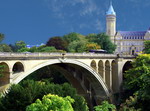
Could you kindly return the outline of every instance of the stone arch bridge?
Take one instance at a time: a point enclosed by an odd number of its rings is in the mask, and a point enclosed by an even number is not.
[[[3,75],[0,79],[0,89],[1,91],[9,87],[10,84],[16,84],[18,83],[33,72],[46,66],[54,65],[59,68],[57,69],[63,68],[62,72],[65,72],[64,75],[71,83],[75,88],[77,88],[78,93],[95,102],[96,103],[111,96],[111,94],[118,92],[123,79],[123,72],[128,68],[128,64],[131,62],[134,57],[135,56],[127,55],[123,55],[105,54],[83,53],[0,53],[0,64],[2,71]]]

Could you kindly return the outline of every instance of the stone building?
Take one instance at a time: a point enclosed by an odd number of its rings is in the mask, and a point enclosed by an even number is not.
[[[144,46],[143,42],[146,40],[150,40],[150,28],[146,31],[116,31],[116,13],[113,8],[112,4],[110,4],[110,6],[107,12],[106,13],[106,34],[109,35],[113,43],[115,43],[117,46],[115,53],[124,54],[128,54],[135,55],[137,53],[141,52],[143,50]]]

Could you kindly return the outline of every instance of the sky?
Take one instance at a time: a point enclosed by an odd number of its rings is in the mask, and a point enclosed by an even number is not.
[[[105,32],[106,18],[106,12],[108,9],[110,4],[110,0],[0,0],[0,33],[3,33],[5,36],[3,43],[12,44],[19,40],[25,41],[26,44],[34,45],[37,44],[46,43],[50,37],[58,36],[62,36],[69,33],[74,32],[79,33],[83,35],[87,35],[93,33],[99,34],[97,33]],[[149,14],[150,6],[150,0],[112,0],[113,6],[117,16],[117,31],[142,31],[147,30],[150,26],[150,12]]]

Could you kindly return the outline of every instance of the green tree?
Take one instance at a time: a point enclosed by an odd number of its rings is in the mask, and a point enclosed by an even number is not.
[[[102,49],[107,50],[108,53],[113,53],[114,50],[115,52],[116,46],[116,45],[111,42],[110,37],[105,34],[106,33],[102,33],[100,34],[94,35],[96,34],[88,35],[86,38],[90,41],[88,42],[92,42],[96,43],[101,46]]]
[[[27,51],[32,52],[39,52],[38,49],[38,47],[34,46],[28,49],[30,50]]]
[[[6,44],[0,44],[0,52],[12,52],[12,50],[10,46]]]
[[[68,51],[71,52],[85,52],[87,50],[86,45],[87,44],[86,41],[75,41],[71,42],[68,46]]]
[[[57,52],[57,49],[54,47],[50,47],[46,46],[48,47],[44,47],[39,50],[39,52]]]
[[[73,100],[70,96],[64,97],[60,97],[57,95],[47,94],[49,95],[45,95],[42,99],[42,101],[39,99],[36,100],[35,103],[33,103],[25,109],[27,110],[25,111],[74,111],[71,104],[74,102],[74,98]]]
[[[30,49],[29,48],[25,47],[20,49],[16,52],[31,52],[29,51]]]
[[[115,105],[107,103],[109,102],[107,101],[103,101],[102,104],[94,107],[95,111],[116,111],[116,109]]]
[[[137,95],[137,104],[136,108],[141,108],[145,111],[150,110],[149,104],[150,104],[150,75],[150,54],[142,54],[144,55],[140,55],[134,60],[133,64],[133,68],[127,71],[125,75],[125,81],[124,88]]]
[[[86,36],[86,40],[87,38],[89,42],[92,42],[97,43],[94,41],[97,41],[97,34],[91,33],[93,34],[89,34]]]
[[[10,44],[10,46],[13,50],[13,52],[25,52],[26,49],[27,51],[26,44],[24,41],[17,41],[15,44],[15,45]]]
[[[4,65],[0,65],[0,78],[4,76],[3,73],[5,65],[4,67]]]
[[[0,44],[2,42],[4,38],[4,34],[0,33]]]
[[[131,96],[127,99],[126,100],[123,104],[122,102],[119,109],[119,111],[142,111],[140,108],[136,109],[135,107],[137,104],[137,95],[135,94],[132,96]]]
[[[87,42],[87,39],[85,38],[86,37],[78,33],[73,32],[68,34],[67,34],[63,36],[63,40],[67,42],[67,51],[70,52],[81,52],[85,51],[85,44],[84,43]],[[81,47],[81,44],[83,43],[83,47]],[[82,50],[79,49],[80,47],[81,49]],[[72,45],[74,46],[71,46]],[[78,45],[80,46],[77,46]]]
[[[63,36],[63,41],[64,39],[67,43],[68,44],[69,44],[74,41],[78,41],[82,39],[81,38],[85,37],[84,36],[80,34],[73,32],[68,34],[67,34]]]
[[[148,41],[144,41],[144,51],[143,49],[144,53],[149,54],[150,54],[150,40],[146,40]]]
[[[0,47],[0,52],[12,52],[12,50],[10,46],[6,44],[2,44],[2,42],[4,38],[4,34],[1,34],[0,32],[0,44],[1,42]]]
[[[49,94],[49,93],[58,95],[59,96],[64,97],[69,96],[75,100],[75,103],[73,105],[74,110],[77,111],[81,111],[81,109],[83,109],[82,111],[88,111],[88,109],[87,105],[85,101],[81,96],[77,95],[77,93],[75,89],[70,85],[66,83],[61,85],[51,83],[42,81],[25,80],[20,83],[21,84],[12,85],[10,89],[9,89],[7,94],[1,98],[0,107],[2,111],[25,111],[26,106],[30,105],[31,104],[37,99],[39,98],[40,99],[45,95]],[[81,101],[78,103],[77,99]],[[14,96],[15,95],[17,96]]]

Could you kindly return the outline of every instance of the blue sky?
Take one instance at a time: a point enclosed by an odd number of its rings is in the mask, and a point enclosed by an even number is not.
[[[105,14],[109,7],[110,0],[0,0],[0,33],[5,34],[5,40],[2,42],[9,44],[9,43],[13,44],[17,41],[23,40],[28,44],[36,44],[45,43],[50,37],[57,36],[62,36],[71,32],[76,32],[85,35],[92,33],[96,33],[105,32]],[[126,31],[130,30],[137,31],[142,30],[140,31],[147,30],[150,26],[150,16],[149,12],[150,8],[150,0],[113,0],[113,7],[116,12],[117,16],[117,30],[122,30]]]

